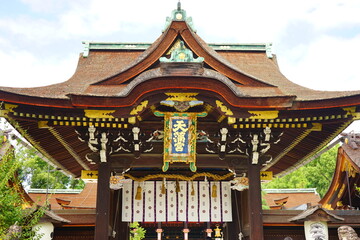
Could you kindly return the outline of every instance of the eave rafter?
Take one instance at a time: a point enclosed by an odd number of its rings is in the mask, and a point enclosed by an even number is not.
[[[68,152],[76,161],[84,170],[90,170],[89,166],[86,164],[84,162],[81,158],[76,152],[73,148],[61,135],[55,128],[51,127],[48,128],[48,129],[51,134],[57,139]]]
[[[295,141],[290,144],[284,151],[284,154],[280,153],[280,156],[276,158],[274,162],[263,169],[264,170],[270,170],[274,171],[274,175],[280,177],[290,173],[307,163],[311,156],[318,152],[328,144],[332,140],[342,132],[352,121],[351,117],[348,121],[336,123],[328,123],[330,122],[318,125],[322,128],[319,132],[316,128],[307,130],[297,137]],[[283,160],[288,158],[294,154],[300,158],[294,163],[290,164]],[[315,139],[320,142],[315,146],[311,147],[311,151],[307,150],[306,146],[310,144]],[[336,128],[330,132],[328,125],[331,125]],[[299,150],[300,145],[304,147],[303,151]],[[278,164],[279,166],[282,161],[282,167],[278,170]]]
[[[75,174],[70,171],[63,165],[49,154],[39,143],[39,142],[34,139],[28,132],[27,130],[26,130],[18,124],[18,121],[14,119],[11,115],[16,107],[16,105],[10,105],[0,110],[0,117],[4,117],[9,123],[13,125],[20,134],[34,147],[43,155],[45,159],[49,161],[53,164],[61,168],[64,172],[65,173],[71,176],[75,177]]]

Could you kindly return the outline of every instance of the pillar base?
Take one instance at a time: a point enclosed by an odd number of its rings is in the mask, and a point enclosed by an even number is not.
[[[207,237],[211,237],[213,230],[209,228],[205,230]]]
[[[157,235],[157,240],[161,240],[162,239],[162,235],[163,229],[156,229]]]
[[[190,230],[186,228],[184,229],[183,230],[184,236],[184,240],[188,240],[188,234],[190,231]]]

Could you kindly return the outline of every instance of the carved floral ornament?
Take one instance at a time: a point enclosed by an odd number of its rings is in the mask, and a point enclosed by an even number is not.
[[[244,176],[240,177],[236,177],[231,181],[229,182],[233,184],[230,188],[234,190],[241,191],[245,190],[249,188],[249,179],[247,177]]]
[[[173,107],[176,111],[183,112],[187,111],[189,108],[201,105],[205,104],[204,103],[203,101],[199,101],[196,97],[199,93],[165,93],[168,97],[164,100],[160,102],[160,104],[166,106]]]

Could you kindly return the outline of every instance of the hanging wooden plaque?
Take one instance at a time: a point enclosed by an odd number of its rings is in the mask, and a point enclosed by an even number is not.
[[[164,113],[164,153],[163,160],[164,164],[162,169],[164,172],[168,170],[170,163],[177,162],[184,162],[189,164],[191,171],[196,172],[196,149],[197,127],[197,117],[200,113],[184,113],[173,112],[169,113]]]

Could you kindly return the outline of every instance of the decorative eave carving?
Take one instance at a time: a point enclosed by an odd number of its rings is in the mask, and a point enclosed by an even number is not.
[[[235,132],[230,134],[228,129],[224,127],[219,130],[219,135],[218,140],[214,141],[208,137],[208,143],[206,149],[209,153],[215,153],[219,154],[219,158],[224,161],[226,154],[238,153],[247,155],[252,164],[258,164],[260,157],[264,155],[270,148],[272,144],[277,144],[280,140],[283,133],[282,131],[273,131],[268,127],[261,129],[255,129],[244,131],[245,130]],[[267,162],[261,164],[267,165],[272,159],[269,159]]]
[[[139,127],[135,126],[130,129],[126,131],[124,130],[101,128],[96,128],[92,125],[87,128],[89,129],[81,128],[76,128],[76,132],[80,141],[86,142],[93,153],[87,154],[86,158],[91,164],[95,164],[101,162],[107,162],[109,157],[114,153],[133,153],[135,158],[140,158],[141,153],[148,152],[152,151],[153,147],[150,141],[154,138],[153,133],[149,134],[141,133],[141,129]]]

